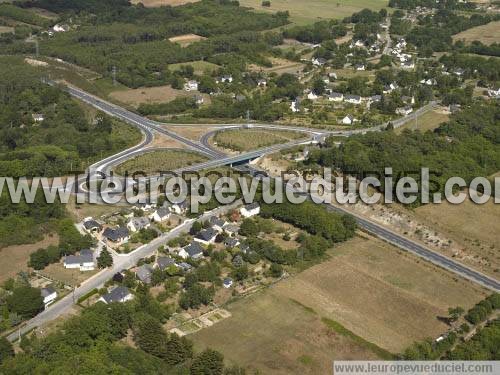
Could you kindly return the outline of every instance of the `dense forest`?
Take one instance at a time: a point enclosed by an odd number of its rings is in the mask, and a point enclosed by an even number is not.
[[[421,167],[430,168],[431,177],[435,190],[443,192],[446,179],[458,175],[469,182],[476,176],[488,176],[500,170],[500,129],[497,124],[500,113],[500,107],[494,103],[489,104],[480,102],[470,106],[452,117],[450,121],[443,124],[433,132],[405,131],[401,134],[390,131],[371,133],[351,137],[339,147],[334,146],[312,151],[307,163],[336,168],[345,173],[361,176],[368,172],[383,176],[385,167],[392,167],[394,176],[410,175],[419,181]]]
[[[247,63],[262,63],[266,61],[261,55],[282,40],[259,32],[281,26],[288,22],[288,13],[279,13],[272,15],[255,13],[238,6],[237,2],[205,0],[176,7],[164,7],[154,9],[131,5],[126,1],[81,1],[69,0],[52,2],[41,0],[28,3],[22,6],[34,6],[62,14],[61,18],[71,18],[74,26],[71,31],[43,38],[40,43],[40,49],[43,54],[61,58],[104,74],[110,74],[113,65],[118,69],[117,79],[129,87],[150,86],[170,83],[171,77],[166,69],[168,64],[198,60],[204,60],[223,65],[233,64],[235,59]],[[193,33],[209,39],[184,47],[168,41],[171,36]],[[23,52],[28,47],[23,43],[13,43],[4,47],[14,52]]]
[[[20,58],[1,58],[0,63],[0,89],[0,175],[12,177],[30,176],[43,176],[48,177],[64,175],[71,170],[82,170],[92,161],[117,152],[139,142],[141,133],[121,123],[119,129],[114,120],[103,114],[99,114],[91,121],[82,106],[57,87],[52,87],[41,82],[42,72],[24,63]],[[35,115],[42,115],[43,119],[35,119]]]
[[[222,374],[224,370],[223,356],[218,352],[208,349],[200,353],[194,354],[191,340],[166,332],[162,326],[170,313],[149,294],[147,289],[138,289],[134,301],[125,304],[115,303],[108,305],[100,303],[84,310],[81,316],[71,318],[63,324],[63,328],[43,338],[22,338],[21,346],[25,352],[15,355],[9,343],[0,339],[0,373],[11,374],[67,374],[71,373],[88,374],[199,374]],[[136,348],[129,347],[119,341],[127,337],[128,332],[131,332]],[[238,368],[227,368],[225,374],[241,374],[245,371]]]

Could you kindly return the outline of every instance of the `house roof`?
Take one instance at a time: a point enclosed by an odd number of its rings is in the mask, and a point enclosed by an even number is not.
[[[157,260],[158,268],[159,266],[160,270],[164,270],[165,269],[171,265],[175,264],[175,260],[169,257],[159,257]]]
[[[213,225],[218,225],[216,226],[222,227],[225,223],[225,221],[215,216],[213,216],[209,219],[209,223]]]
[[[106,302],[107,303],[119,302],[129,295],[130,295],[129,289],[123,286],[118,286],[110,292],[102,297]]]
[[[189,264],[185,262],[182,262],[177,265],[183,269],[183,270],[187,271],[193,268],[192,267],[190,264]]]
[[[170,209],[169,211],[168,207],[161,207],[156,210],[156,213],[160,218],[167,217],[170,215]]]
[[[213,239],[218,233],[214,228],[210,228],[203,230],[194,237],[205,241],[209,241]]]
[[[55,293],[56,293],[56,291],[53,287],[49,286],[50,287],[42,288],[41,291],[41,295],[44,299],[45,298]]]
[[[77,264],[90,263],[94,262],[94,255],[92,251],[88,249],[83,249],[85,250],[81,250],[79,255],[74,255],[66,256],[64,259],[64,263],[67,264]]]
[[[84,222],[83,225],[86,228],[84,229],[90,230],[96,228],[100,229],[103,226],[96,221],[92,219]]]
[[[140,229],[144,228],[151,223],[147,217],[135,217],[131,219],[129,223],[131,223],[133,224],[135,228]]]
[[[234,224],[229,224],[225,226],[224,225],[224,230],[229,233],[237,233],[239,230],[239,226]]]
[[[344,99],[347,100],[354,100],[358,101],[361,100],[361,97],[357,95],[345,95]]]
[[[139,279],[140,280],[145,283],[150,283],[151,281],[151,277],[153,269],[152,268],[149,264],[144,264],[137,269],[136,274]]]
[[[199,255],[203,253],[203,249],[200,244],[194,241],[187,246],[183,248],[188,254],[191,258],[192,257]]]
[[[110,228],[109,227],[104,230],[103,235],[103,236],[112,241],[116,241],[125,238],[129,235],[129,231],[126,227]]]
[[[342,98],[343,96],[343,94],[341,93],[336,92],[332,92],[330,95],[330,97],[335,98]]]
[[[231,278],[227,277],[228,278],[224,278],[223,283],[226,285],[230,285],[234,282],[233,281]]]
[[[253,202],[253,203],[246,205],[244,208],[248,211],[261,207],[260,206],[258,202]]]
[[[224,241],[224,245],[231,248],[235,247],[239,244],[239,240],[235,238],[231,237],[229,237]]]

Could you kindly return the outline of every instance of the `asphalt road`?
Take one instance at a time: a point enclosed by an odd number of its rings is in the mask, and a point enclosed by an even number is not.
[[[213,160],[193,166],[196,170],[235,163],[255,158],[268,153],[277,151],[301,143],[293,142],[282,145],[277,145],[235,156],[228,156],[218,151],[211,149],[209,145],[193,141],[164,128],[160,124],[143,117],[100,99],[76,88],[68,87],[68,92],[73,96],[112,116],[116,117],[139,128],[143,132],[144,137],[140,144],[103,160],[91,166],[91,170],[106,171],[109,167],[136,155],[145,152],[145,147],[153,141],[154,132],[159,132],[175,139],[193,149],[206,155]],[[18,330],[8,336],[8,340],[15,341],[19,334],[23,334],[56,318],[69,310],[76,300],[90,291],[99,287],[117,272],[135,265],[139,259],[151,255],[158,247],[181,233],[189,230],[193,221],[187,221],[182,225],[158,238],[127,256],[114,256],[115,262],[113,268],[104,270],[87,280],[71,294],[58,301],[24,325]],[[332,210],[353,215],[361,228],[395,245],[454,273],[495,291],[500,291],[500,284],[495,280],[477,271],[473,270],[431,250],[390,230],[352,213],[340,207],[328,206]],[[348,136],[369,131],[377,131],[383,129],[386,124],[368,129],[328,132],[322,130],[306,129],[301,129],[310,132],[313,136],[336,135]],[[432,102],[404,118],[393,121],[394,126],[398,127],[433,108],[437,102]],[[202,219],[231,209],[239,203],[235,203],[204,214]],[[284,127],[264,124],[258,124],[257,126],[275,129]],[[252,171],[252,167],[238,166],[243,170]]]

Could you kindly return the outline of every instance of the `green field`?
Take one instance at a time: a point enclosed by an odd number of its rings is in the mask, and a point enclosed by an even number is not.
[[[203,156],[194,152],[179,150],[160,150],[144,154],[127,161],[115,168],[115,172],[119,174],[130,173],[141,171],[147,174],[153,174],[162,171],[170,171],[182,167],[205,161],[208,160]]]
[[[213,143],[219,147],[239,152],[248,151],[277,144],[289,142],[293,140],[303,138],[303,134],[290,131],[284,131],[252,130],[240,130],[230,130],[217,133],[213,138]]]
[[[257,11],[274,13],[278,11],[284,11],[288,10],[290,13],[290,19],[293,23],[302,25],[312,23],[324,19],[332,19],[330,18],[340,19],[348,16],[365,8],[374,10],[378,10],[388,5],[388,0],[310,0],[306,1],[302,0],[271,0],[271,7],[261,7],[262,0],[240,0],[240,5],[254,8]]]

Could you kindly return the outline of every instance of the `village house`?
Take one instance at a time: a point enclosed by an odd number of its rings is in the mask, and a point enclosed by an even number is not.
[[[240,242],[237,238],[231,237],[229,237],[224,240],[224,246],[229,249],[232,249],[236,247],[240,244]]]
[[[226,233],[230,236],[234,236],[238,234],[239,230],[239,226],[235,224],[228,224],[223,227],[223,228]]]
[[[406,116],[413,112],[413,108],[410,106],[404,106],[406,107],[401,107],[396,109],[396,113],[401,115]]]
[[[117,244],[120,244],[128,241],[130,237],[129,234],[129,230],[125,227],[112,228],[108,227],[104,231],[102,235],[105,239]]]
[[[102,229],[102,225],[98,223],[98,222],[91,218],[86,219],[88,220],[84,220],[83,225],[84,229],[90,233],[97,233],[101,231]]]
[[[232,75],[224,75],[222,76],[216,80],[216,83],[231,83],[233,82],[233,78]]]
[[[184,89],[187,91],[197,91],[198,89],[198,82],[194,80],[190,80],[184,85]]]
[[[46,308],[52,303],[56,300],[58,295],[56,291],[53,287],[49,286],[50,287],[42,288],[41,290],[41,294],[45,308]]]
[[[204,103],[204,99],[203,96],[199,95],[195,95],[194,94],[193,99],[198,106],[203,104]]]
[[[189,258],[198,259],[202,257],[203,257],[203,249],[199,242],[192,241],[189,245],[188,245],[181,249],[178,254],[181,258],[185,259]]]
[[[336,92],[332,92],[328,97],[329,101],[340,102],[342,102],[344,98],[344,95],[341,93]]]
[[[262,87],[266,87],[267,85],[267,81],[264,79],[258,79],[257,82],[257,86]]]
[[[146,229],[150,227],[150,222],[148,218],[146,217],[133,217],[127,224],[127,228],[132,232],[136,232],[141,230],[142,229]]]
[[[363,64],[357,64],[353,67],[355,67],[355,70],[360,71],[364,71],[366,70],[366,66]]]
[[[159,223],[168,220],[170,217],[171,213],[168,207],[160,207],[150,216],[151,220],[152,220]]]
[[[99,300],[100,301],[106,303],[104,304],[117,303],[123,303],[129,301],[133,299],[133,296],[127,288],[123,286],[118,286],[112,290],[108,293],[102,296]]]
[[[207,245],[215,243],[215,240],[219,232],[215,229],[212,226],[211,228],[205,229],[201,231],[194,237],[194,241]]]
[[[342,124],[347,125],[351,125],[353,124],[355,120],[353,116],[349,115],[345,116],[342,120]]]
[[[45,118],[44,114],[40,113],[33,113],[32,116],[33,121],[36,123],[41,122],[45,120]]]
[[[404,69],[414,69],[415,67],[415,63],[412,61],[406,61],[401,63],[401,67]]]
[[[84,249],[79,252],[79,255],[74,255],[66,256],[63,262],[64,268],[69,269],[78,269],[83,272],[84,271],[91,271],[95,269],[94,257],[94,253],[89,249]]]
[[[290,108],[292,112],[296,113],[300,111],[300,100],[298,97],[296,100],[291,102]]]
[[[312,60],[312,64],[316,66],[322,66],[326,64],[327,60],[323,58],[319,57],[317,58],[313,58]]]
[[[225,227],[228,223],[226,221],[215,216],[212,216],[209,220],[209,222],[212,228],[219,232],[219,233],[223,231],[224,225]]]
[[[150,284],[151,282],[151,278],[153,270],[152,266],[148,264],[144,264],[137,268],[136,272],[136,276],[142,283],[146,284]]]
[[[308,99],[311,100],[315,100],[319,97],[312,91],[310,91],[307,96]]]
[[[356,95],[345,95],[344,97],[344,101],[348,103],[354,104],[356,105],[361,104],[361,102],[362,98],[360,96]]]
[[[171,266],[176,264],[174,259],[170,257],[164,257],[158,257],[157,260],[156,265],[162,272]]]
[[[241,215],[245,218],[251,217],[259,214],[260,212],[260,206],[258,202],[254,202],[254,203],[249,204],[241,208],[240,211]]]
[[[227,289],[228,288],[230,288],[233,284],[233,280],[230,278],[228,277],[223,280],[223,287]]]

